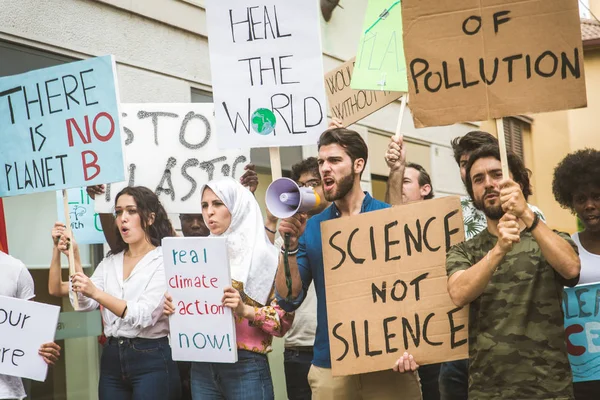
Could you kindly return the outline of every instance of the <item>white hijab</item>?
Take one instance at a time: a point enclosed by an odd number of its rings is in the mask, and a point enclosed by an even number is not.
[[[278,263],[278,250],[270,242],[264,229],[264,223],[260,208],[252,193],[238,182],[229,177],[209,182],[201,188],[201,194],[208,186],[221,199],[231,214],[231,223],[228,229],[219,236],[227,238],[228,255],[232,279],[243,284],[244,294],[261,305],[266,305],[271,292]]]

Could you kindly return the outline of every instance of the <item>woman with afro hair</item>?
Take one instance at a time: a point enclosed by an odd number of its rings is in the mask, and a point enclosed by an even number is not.
[[[570,210],[575,213],[585,228],[580,232],[573,234],[572,238],[578,247],[581,263],[581,270],[579,284],[600,283],[600,151],[591,149],[585,149],[567,155],[554,170],[553,193],[557,201],[562,207]],[[578,382],[574,384],[575,400],[592,399],[598,399],[600,392],[600,381]]]

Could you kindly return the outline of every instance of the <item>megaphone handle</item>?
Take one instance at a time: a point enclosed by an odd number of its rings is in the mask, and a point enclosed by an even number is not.
[[[290,240],[290,234],[286,233],[284,236],[284,269],[286,281],[286,285],[288,290],[288,295],[287,293],[286,299],[288,302],[292,300],[292,279],[291,274],[288,257],[289,248]]]

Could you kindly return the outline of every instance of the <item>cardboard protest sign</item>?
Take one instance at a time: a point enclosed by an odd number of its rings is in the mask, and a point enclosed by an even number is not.
[[[573,288],[564,288],[563,305],[565,320],[565,329],[568,355],[571,365],[574,382],[600,380],[600,283],[577,286]]]
[[[219,148],[248,148],[311,145],[316,143],[320,134],[327,128],[320,35],[320,19],[317,0],[261,0],[257,1],[243,0],[206,0],[206,8],[212,80],[213,85]]]
[[[67,190],[70,219],[72,232],[77,243],[82,244],[100,244],[105,242],[104,232],[103,232],[99,216],[94,210],[94,200],[91,199],[84,188],[76,188]],[[56,196],[58,221],[65,223],[65,217],[62,191],[57,191]]]
[[[351,85],[353,89],[361,89],[395,91],[408,92],[407,74],[403,42],[402,9],[400,0],[369,0],[361,36],[358,47],[354,73]]]
[[[233,363],[237,361],[237,350],[235,324],[231,309],[222,305],[223,289],[231,284],[228,256],[225,238],[198,238],[165,238],[162,242],[164,261],[168,290],[172,297],[176,312],[170,318],[170,329],[173,360],[182,361]]]
[[[348,126],[362,119],[398,99],[403,94],[400,92],[357,90],[352,89],[350,86],[356,59],[352,59],[347,62],[332,70],[325,75],[326,91],[331,115],[341,120],[344,126]]]
[[[456,307],[450,299],[447,289],[445,262],[446,251],[451,245],[464,241],[464,230],[459,197],[446,197],[328,221],[321,224],[327,303],[327,311],[333,376],[340,376],[377,371],[391,368],[404,351],[409,351],[421,365],[468,358],[468,309]]]
[[[218,150],[214,120],[214,104],[122,104],[124,135],[123,139],[126,164],[128,171],[128,181],[107,186],[105,196],[96,196],[95,203],[96,211],[100,213],[108,213],[113,211],[115,196],[126,186],[146,186],[156,193],[168,213],[201,213],[201,186],[211,180],[228,176],[238,179],[244,172],[244,167],[250,160],[250,150]]]
[[[124,180],[124,170],[122,156],[115,63],[111,55],[34,71],[19,75],[0,78],[0,161],[2,172],[0,176],[0,197],[13,196]]]
[[[535,113],[585,107],[587,103],[586,96],[582,43],[577,0],[483,1],[463,0],[445,2],[434,0],[402,0],[405,52],[409,78],[411,109],[416,127],[447,125],[458,122],[486,120],[525,113]]]
[[[0,374],[27,378],[39,381],[45,381],[47,372],[47,365],[38,352],[41,345],[53,341],[59,315],[60,307],[10,297],[0,296]]]

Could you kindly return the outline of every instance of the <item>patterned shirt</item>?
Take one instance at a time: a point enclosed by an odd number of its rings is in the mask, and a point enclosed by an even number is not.
[[[465,234],[465,240],[470,240],[478,234],[485,230],[487,227],[487,222],[486,217],[483,211],[476,208],[472,200],[469,196],[461,196],[461,204],[463,215]],[[545,217],[541,211],[535,206],[528,204],[529,208],[538,215],[541,220],[545,223],[546,221]]]
[[[521,232],[521,239],[504,258],[481,295],[470,304],[469,331],[469,398],[480,400],[495,399],[573,400],[571,371],[565,344],[562,302],[563,285],[574,286],[579,278],[567,281],[555,271],[542,255],[541,250],[531,233]],[[454,246],[448,252],[446,262],[447,275],[469,268],[479,262],[495,245],[498,239],[486,229],[471,240]],[[557,233],[563,238],[577,251],[575,244],[567,234]]]
[[[285,311],[278,305],[272,291],[268,305],[262,307],[243,294],[243,285],[236,281],[232,281],[232,286],[240,292],[245,304],[249,305],[254,307],[255,315],[254,320],[250,321],[235,315],[237,348],[263,354],[269,353],[272,349],[271,345],[273,336],[279,337],[283,337],[292,325],[294,318],[294,313],[289,313]]]

